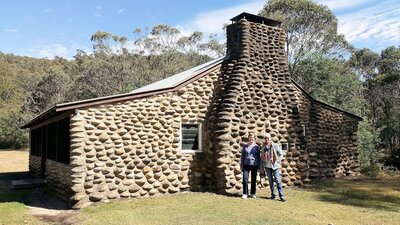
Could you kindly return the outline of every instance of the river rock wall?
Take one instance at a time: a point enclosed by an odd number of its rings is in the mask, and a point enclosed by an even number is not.
[[[72,178],[73,201],[77,209],[92,202],[101,201],[107,201],[111,199],[136,197],[178,192],[182,190],[199,190],[203,189],[205,177],[211,177],[204,168],[203,160],[208,152],[185,153],[180,150],[180,141],[181,123],[201,124],[205,130],[209,125],[204,121],[213,97],[219,71],[219,67],[217,70],[176,91],[109,105],[105,105],[77,110],[70,123],[71,143],[71,165],[73,173]],[[203,134],[203,140],[208,139],[207,135]],[[202,148],[208,148],[205,142]]]
[[[219,81],[221,87],[216,93],[215,111],[210,112],[211,119],[215,125],[209,131],[211,135],[215,154],[215,163],[217,171],[214,177],[216,188],[219,192],[232,193],[242,193],[242,177],[240,169],[240,160],[241,148],[246,141],[249,132],[255,133],[261,145],[264,132],[269,132],[275,142],[288,144],[288,148],[285,158],[282,163],[282,179],[285,185],[301,185],[310,181],[310,178],[357,174],[358,170],[356,135],[358,117],[349,114],[313,100],[291,81],[285,54],[285,35],[283,29],[249,21],[243,19],[227,27],[227,46],[229,58],[222,63],[222,75]]]
[[[210,73],[174,91],[116,103],[76,109],[70,120],[70,165],[66,166],[49,160],[46,165],[46,178],[59,193],[69,197],[74,204],[74,208],[81,208],[93,202],[104,201],[120,198],[129,198],[174,193],[184,190],[207,190],[235,194],[242,192],[242,174],[240,170],[240,160],[241,150],[249,132],[255,133],[259,145],[263,140],[263,133],[270,132],[274,142],[288,145],[282,165],[282,180],[285,186],[308,184],[314,178],[359,175],[359,166],[356,141],[357,126],[360,118],[313,99],[291,80],[285,54],[285,35],[283,29],[241,19],[227,27],[227,58]],[[181,127],[182,123],[201,124],[202,152],[189,152],[181,151]],[[40,157],[30,156],[30,170],[36,173],[40,172]]]

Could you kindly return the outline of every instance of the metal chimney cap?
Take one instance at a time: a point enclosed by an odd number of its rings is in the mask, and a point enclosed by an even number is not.
[[[282,22],[280,21],[269,18],[256,15],[244,12],[236,16],[231,19],[230,20],[234,22],[237,22],[242,19],[246,19],[248,21],[263,24],[274,27],[280,27],[280,26]]]

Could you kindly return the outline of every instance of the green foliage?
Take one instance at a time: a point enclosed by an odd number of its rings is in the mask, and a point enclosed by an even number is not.
[[[356,50],[350,60],[355,71],[365,80],[364,85],[364,94],[367,104],[367,109],[366,114],[371,121],[374,129],[379,132],[380,142],[375,145],[375,149],[379,149],[386,152],[385,165],[400,168],[400,80],[400,48],[394,47],[389,47],[381,51],[380,55],[372,52],[367,49]]]
[[[204,41],[202,33],[197,31],[188,36],[183,36],[180,30],[169,26],[161,24],[145,30],[147,34],[142,32],[142,29],[137,28],[134,32],[136,39],[133,41],[134,45],[128,48],[127,44],[128,40],[126,37],[117,36],[107,32],[96,32],[91,39],[94,43],[94,54],[87,55],[84,51],[79,50],[74,57],[77,69],[76,76],[72,77],[73,83],[64,99],[68,101],[99,97],[117,94],[125,93],[153,82],[167,77],[210,60],[213,54],[217,56],[221,55],[223,50],[222,44],[216,44],[215,36],[210,36],[208,40]]]
[[[271,17],[283,22],[281,26],[285,29],[286,35],[286,48],[290,70],[292,74],[297,74],[296,67],[303,59],[312,58],[318,55],[329,55],[335,53],[340,53],[348,48],[348,44],[344,38],[344,36],[337,33],[337,29],[338,23],[336,17],[330,9],[323,5],[315,3],[310,0],[269,0],[259,13],[262,16]]]
[[[19,129],[19,126],[31,118],[31,115],[22,114],[21,109],[25,100],[36,87],[38,83],[50,68],[61,65],[59,63],[65,64],[65,62],[60,62],[60,59],[51,60],[43,59],[38,59],[27,57],[15,56],[11,54],[4,54],[0,52],[0,148],[20,148],[27,144],[28,136],[27,131]]]
[[[40,113],[44,110],[50,108],[58,103],[62,103],[65,99],[66,94],[71,84],[69,75],[60,70],[54,69],[48,72],[42,79],[39,83],[36,88],[27,99],[26,103],[23,107],[24,111],[35,115]]]
[[[198,31],[194,32],[188,36],[182,35],[180,30],[166,25],[157,25],[150,29],[150,30],[146,28],[145,31],[149,32],[149,34],[143,33],[142,29],[136,28],[134,31],[136,38],[134,42],[134,53],[142,55],[160,55],[180,52],[190,56],[197,55],[206,55],[212,57],[219,57],[223,55],[225,51],[225,45],[218,42],[215,34],[210,34],[208,39],[204,40],[203,33]]]
[[[24,130],[22,130],[18,127],[25,122],[27,122],[18,111],[10,111],[5,114],[0,115],[0,149],[10,148],[19,149],[25,146],[28,141],[28,133]]]
[[[379,54],[376,53],[369,49],[363,48],[365,49],[355,50],[353,53],[349,61],[350,64],[358,75],[364,79],[368,79],[372,78],[375,74],[379,59]]]
[[[379,163],[384,156],[382,151],[377,147],[380,141],[379,134],[380,136],[380,131],[373,128],[371,122],[366,119],[359,123],[359,125],[357,134],[358,138],[358,147],[359,159],[361,164],[361,168],[362,172],[372,175],[377,175],[380,170],[381,164]]]
[[[362,83],[358,78],[356,74],[352,72],[349,66],[345,60],[331,58],[327,58],[319,55],[318,57],[307,59],[300,62],[297,68],[297,79],[300,85],[311,95],[315,98],[323,102],[327,103],[344,110],[360,115],[364,101],[363,100],[361,91]]]

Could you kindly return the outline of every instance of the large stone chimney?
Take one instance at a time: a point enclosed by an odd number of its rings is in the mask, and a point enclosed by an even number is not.
[[[240,158],[242,146],[247,140],[248,132],[255,133],[258,143],[262,144],[264,131],[271,133],[273,140],[285,148],[285,158],[282,164],[282,178],[284,185],[301,185],[310,181],[309,178],[318,177],[328,177],[353,174],[352,168],[357,168],[358,162],[357,158],[356,137],[357,124],[360,118],[320,102],[313,99],[291,80],[285,53],[285,34],[278,21],[246,13],[242,13],[232,19],[232,24],[227,27],[227,58],[222,64],[219,87],[216,93],[214,105],[209,115],[210,127],[209,133],[211,150],[214,154],[213,163],[214,172],[213,185],[218,192],[234,194],[242,192],[242,174],[240,170]]]

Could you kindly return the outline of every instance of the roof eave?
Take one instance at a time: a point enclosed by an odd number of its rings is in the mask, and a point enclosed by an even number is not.
[[[34,125],[35,123],[36,122],[41,119],[47,116],[52,113],[56,112],[57,106],[58,105],[54,105],[54,106],[43,112],[38,115],[31,120],[27,123],[23,125],[19,128],[24,129],[25,129],[30,127]]]

